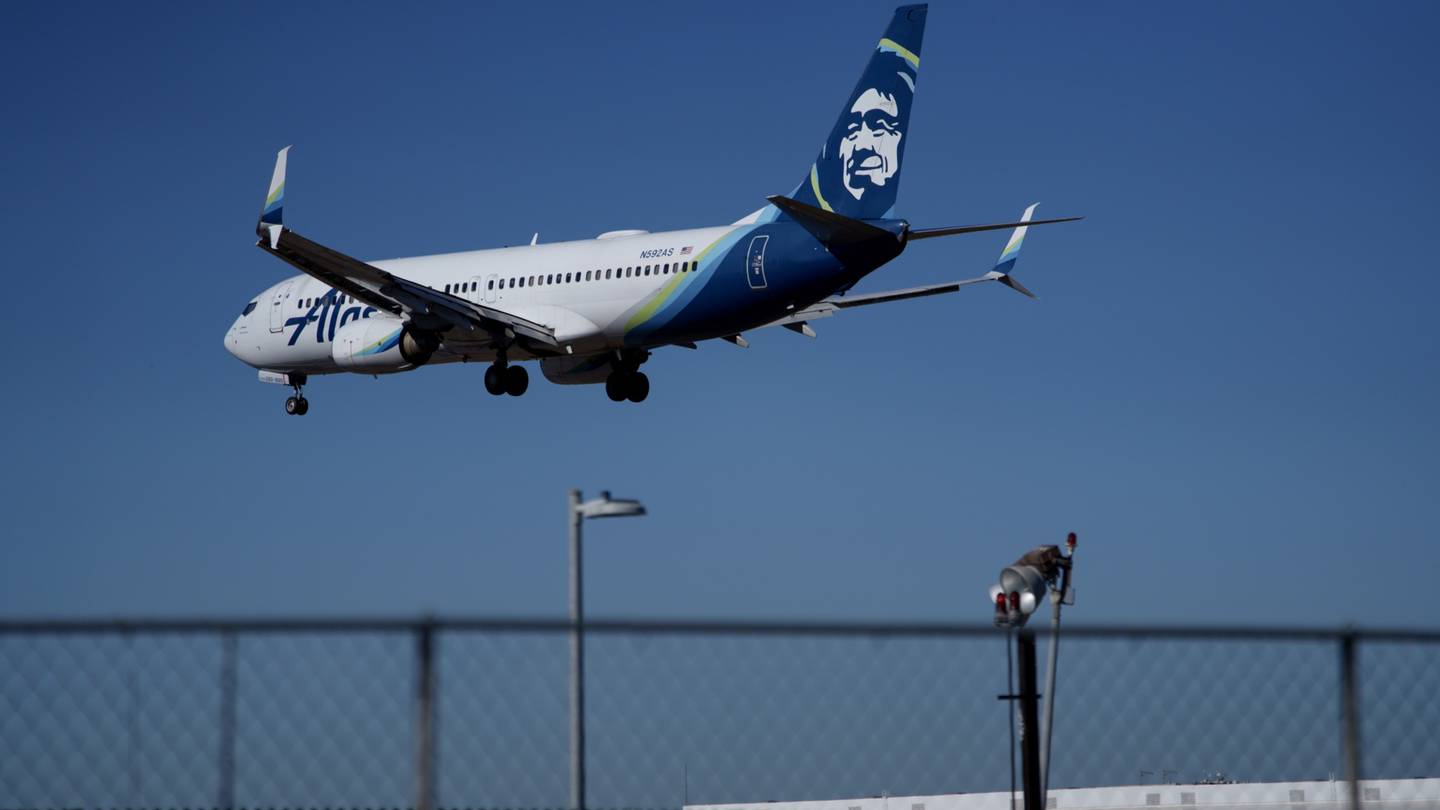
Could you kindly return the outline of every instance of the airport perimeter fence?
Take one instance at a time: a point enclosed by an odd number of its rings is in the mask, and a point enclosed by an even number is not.
[[[0,808],[570,808],[570,635],[574,628],[565,621],[427,619],[423,620],[0,622]],[[869,625],[611,621],[585,624],[586,807],[667,809],[693,804],[1007,791],[1018,778],[1012,722],[1010,647],[1003,632],[982,625]],[[1074,627],[1061,635],[1051,788],[1197,782],[1223,774],[1242,781],[1343,780],[1351,752],[1366,779],[1436,776],[1440,766],[1440,633],[1332,631],[1243,628]],[[1047,634],[1039,628],[1041,672]]]

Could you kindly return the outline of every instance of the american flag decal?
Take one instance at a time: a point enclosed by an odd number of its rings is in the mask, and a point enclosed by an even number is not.
[[[689,255],[692,250],[692,246],[686,246],[681,248],[679,255]]]

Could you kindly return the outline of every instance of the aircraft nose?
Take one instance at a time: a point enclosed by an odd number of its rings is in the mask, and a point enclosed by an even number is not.
[[[243,362],[251,364],[251,351],[245,342],[239,320],[226,331],[223,341],[226,351]]]

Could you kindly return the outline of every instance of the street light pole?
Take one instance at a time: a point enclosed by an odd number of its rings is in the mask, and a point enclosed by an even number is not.
[[[570,810],[585,810],[586,804],[583,606],[583,564],[582,523],[586,519],[645,515],[645,509],[638,501],[630,499],[613,499],[607,490],[598,498],[583,502],[578,488],[569,491],[569,593],[571,670],[570,675],[570,707],[571,715],[570,738]]]
[[[1070,564],[1061,569],[1059,587],[1051,589],[1052,615],[1046,686],[1044,694],[1044,724],[1042,734],[1042,746],[1040,754],[1041,787],[1042,796],[1048,795],[1051,742],[1053,731],[1053,717],[1062,604],[1073,604],[1073,595],[1071,591],[1071,577],[1073,569],[1073,558],[1077,541],[1076,534],[1072,531],[1067,537]]]
[[[582,565],[582,524],[584,517],[581,508],[581,492],[573,488],[569,493],[569,609],[571,625],[570,638],[570,775],[570,807],[574,810],[585,810],[584,718],[583,659],[584,652],[581,626],[583,618]]]

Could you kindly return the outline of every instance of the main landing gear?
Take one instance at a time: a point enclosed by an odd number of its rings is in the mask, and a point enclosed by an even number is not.
[[[648,357],[648,352],[640,354],[623,354],[614,364],[614,369],[607,378],[605,385],[606,393],[610,400],[617,402],[628,400],[637,403],[644,401],[648,396],[650,388],[648,377],[637,369]]]
[[[518,397],[524,394],[528,389],[528,372],[525,367],[518,365],[509,365],[501,358],[487,368],[484,377],[484,384],[488,393],[497,396],[507,394]]]
[[[308,401],[303,395],[303,387],[307,379],[305,374],[293,373],[289,375],[294,395],[288,397],[285,403],[285,410],[288,415],[304,416],[308,412]]]

